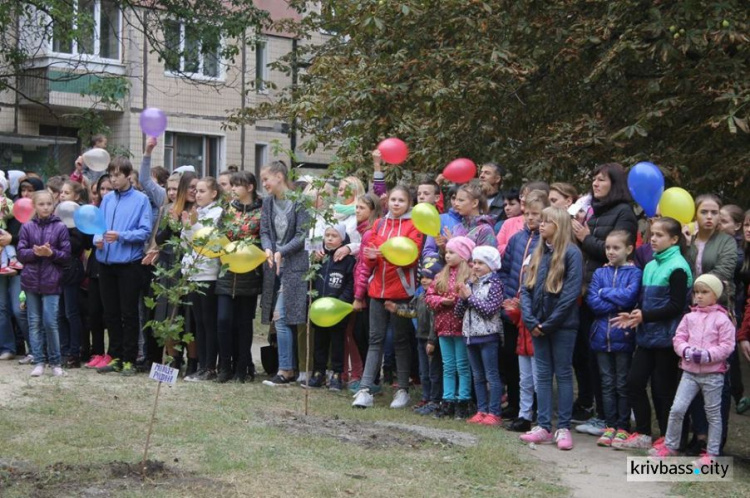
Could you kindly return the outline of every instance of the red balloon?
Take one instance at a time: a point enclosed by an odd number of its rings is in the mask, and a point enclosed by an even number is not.
[[[469,159],[465,158],[458,158],[448,164],[443,171],[443,176],[450,181],[457,183],[466,183],[473,179],[476,175],[477,169],[475,163]]]
[[[403,141],[397,138],[387,138],[379,143],[377,147],[381,154],[383,160],[388,163],[397,165],[405,161],[408,156],[408,147]]]
[[[13,214],[16,219],[21,223],[25,223],[31,219],[34,210],[32,200],[28,198],[20,198],[15,201],[13,209]]]

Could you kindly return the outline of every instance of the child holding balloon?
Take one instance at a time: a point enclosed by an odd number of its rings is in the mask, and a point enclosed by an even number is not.
[[[353,256],[347,255],[338,261],[333,257],[337,250],[348,242],[347,229],[346,225],[340,223],[333,226],[328,226],[324,232],[324,249],[326,257],[317,273],[314,283],[314,287],[317,293],[316,299],[324,297],[334,298],[346,303],[351,303],[353,299],[354,281],[354,268],[356,261]],[[331,368],[333,373],[328,386],[331,391],[340,391],[342,387],[341,375],[343,371],[344,361],[345,330],[348,320],[348,316],[333,326],[325,327],[315,325],[313,374],[307,383],[307,387],[318,388],[325,386],[325,373],[330,351]]]
[[[416,289],[416,268],[418,256],[418,249],[421,245],[423,235],[414,227],[411,218],[412,195],[407,187],[400,185],[391,190],[388,200],[388,214],[376,222],[368,245],[362,249],[365,256],[364,263],[367,269],[367,277],[373,277],[369,280],[368,291],[370,298],[370,339],[363,377],[353,403],[354,407],[365,408],[373,406],[372,387],[380,367],[383,345],[388,326],[392,323],[394,327],[394,339],[399,388],[394,396],[391,408],[404,408],[409,402],[410,398],[408,392],[411,355],[410,335],[413,331],[411,320],[389,311],[383,306],[386,300],[394,301],[397,305],[406,303],[413,295]],[[413,261],[408,261],[412,254],[402,254],[401,250],[389,251],[391,245],[383,247],[386,242],[404,237],[409,239],[409,244],[417,245]],[[398,260],[396,264],[390,260]]]
[[[187,243],[192,243],[193,250],[186,252],[182,260],[182,272],[188,275],[189,280],[202,283],[200,288],[190,293],[188,297],[195,324],[200,368],[196,373],[185,377],[184,381],[195,382],[214,380],[217,376],[216,369],[218,342],[217,329],[217,308],[216,283],[221,265],[218,258],[209,258],[204,251],[215,250],[212,237],[197,233],[205,227],[216,227],[224,210],[217,204],[222,195],[221,188],[214,177],[205,177],[197,182],[195,194],[195,208],[189,212],[183,212],[181,220],[184,226],[180,237]],[[208,238],[208,241],[200,240],[201,237]]]
[[[23,265],[18,262],[16,256],[16,250],[14,246],[9,244],[2,249],[0,267],[0,276],[9,276],[16,275],[18,270],[22,269]],[[1,171],[2,176],[0,178],[0,233],[6,233],[7,225],[6,220],[13,219],[13,202],[4,194],[7,189],[8,183]]]
[[[459,295],[459,290],[471,276],[471,269],[468,263],[471,258],[475,243],[467,237],[459,236],[450,239],[446,245],[445,257],[446,265],[427,290],[426,303],[434,311],[434,325],[440,346],[443,362],[443,402],[438,416],[465,419],[468,415],[468,404],[471,398],[471,384],[472,380],[467,348],[462,336],[463,319],[454,312]],[[458,392],[455,390],[458,382]]]
[[[72,219],[61,219],[67,227],[71,250],[71,258],[63,264],[62,292],[60,298],[59,315],[61,352],[65,359],[65,368],[80,368],[80,346],[83,328],[79,302],[79,289],[84,277],[84,270],[81,258],[84,250],[91,247],[90,239],[75,227]],[[63,203],[68,202],[79,205],[85,193],[84,187],[80,183],[69,180],[65,180],[60,190],[58,210]]]
[[[35,217],[21,228],[18,247],[19,259],[26,265],[20,281],[25,292],[34,367],[30,376],[37,377],[43,375],[46,361],[52,366],[54,376],[65,376],[61,361],[58,325],[58,307],[61,290],[62,266],[70,256],[70,244],[66,227],[53,212],[53,197],[49,192],[41,191],[34,194]],[[46,352],[43,342],[46,335]]]

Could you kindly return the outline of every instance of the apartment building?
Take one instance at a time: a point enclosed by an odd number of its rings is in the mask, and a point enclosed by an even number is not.
[[[153,155],[155,165],[163,165],[170,170],[182,165],[192,165],[203,175],[214,175],[232,165],[257,173],[261,165],[276,158],[289,159],[284,153],[275,154],[276,142],[285,150],[293,150],[305,167],[324,168],[331,159],[331,151],[307,155],[295,146],[302,138],[292,136],[289,122],[260,122],[231,130],[223,128],[227,115],[233,110],[275,98],[271,85],[261,85],[249,92],[243,92],[253,81],[264,80],[272,82],[280,89],[290,85],[293,77],[271,70],[267,65],[293,50],[296,42],[284,33],[262,33],[261,43],[246,45],[232,65],[200,49],[177,60],[162,61],[150,48],[136,21],[127,16],[143,15],[133,11],[121,11],[112,0],[74,0],[79,8],[91,9],[95,24],[90,39],[65,43],[35,35],[34,22],[19,19],[20,38],[33,56],[25,73],[18,80],[19,92],[0,92],[0,170],[31,170],[46,174],[71,172],[75,158],[86,145],[78,139],[79,130],[70,116],[93,107],[110,129],[109,147],[130,149],[136,163],[140,160],[145,140],[139,125],[140,112],[147,107],[158,107],[168,115],[168,127]],[[114,75],[126,77],[130,88],[118,95],[117,107],[104,108],[91,93],[100,80]],[[210,41],[193,39],[189,26],[174,20],[162,35],[165,43],[199,45]],[[272,18],[297,16],[283,2],[276,0],[255,0],[257,7],[270,11]]]

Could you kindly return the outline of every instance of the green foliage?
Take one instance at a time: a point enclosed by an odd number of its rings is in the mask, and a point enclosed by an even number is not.
[[[703,2],[653,2],[644,0],[590,1],[374,0],[333,0],[324,2],[320,13],[310,11],[301,23],[279,23],[308,41],[273,67],[289,74],[300,70],[298,86],[284,89],[280,99],[237,112],[229,121],[233,125],[271,118],[296,122],[308,152],[321,147],[336,148],[342,168],[348,172],[369,166],[369,152],[383,137],[397,136],[407,140],[412,154],[403,168],[393,169],[394,177],[409,171],[438,171],[453,158],[464,156],[480,161],[497,160],[508,167],[516,184],[523,178],[566,179],[581,184],[594,165],[615,160],[629,165],[646,158],[661,166],[670,183],[680,184],[694,192],[715,191],[737,201],[750,202],[748,164],[750,157],[748,113],[750,98],[750,12],[745,1],[731,0]],[[319,44],[311,38],[323,31],[331,36]],[[308,2],[292,1],[293,6],[305,11]]]

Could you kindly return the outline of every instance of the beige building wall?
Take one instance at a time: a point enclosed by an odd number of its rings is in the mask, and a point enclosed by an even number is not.
[[[134,27],[138,23],[123,21],[121,50],[121,69],[130,81],[130,92],[122,101],[122,110],[103,113],[104,121],[110,128],[109,145],[130,149],[134,164],[139,164],[145,139],[140,130],[139,120],[141,111],[146,107],[161,108],[168,116],[167,132],[211,137],[219,139],[217,172],[231,165],[243,166],[247,170],[257,172],[256,146],[265,146],[265,160],[284,159],[289,163],[289,156],[283,152],[275,153],[274,149],[289,150],[291,146],[287,123],[263,122],[244,126],[244,148],[242,127],[233,130],[223,127],[226,118],[231,112],[243,106],[243,58],[239,56],[233,65],[224,66],[221,79],[213,80],[202,79],[193,81],[167,73],[163,62],[146,48],[144,57],[144,36]],[[51,91],[47,93],[48,103],[55,112],[56,116],[43,107],[27,102],[15,106],[15,95],[8,92],[0,93],[0,134],[9,133],[35,136],[40,134],[40,125],[71,127],[71,123],[62,116],[71,112],[79,112],[92,106],[93,99],[70,91]],[[293,42],[290,38],[267,34],[263,37],[267,47],[267,60],[269,64],[292,51]],[[244,77],[247,88],[256,77],[256,54],[253,46],[248,45],[244,52]],[[331,160],[332,152],[320,152],[308,157],[299,148],[303,140],[298,136],[298,158],[305,163],[327,164]],[[275,90],[249,91],[245,97],[245,107],[274,99]],[[268,68],[268,79],[279,89],[290,86],[292,77]],[[165,150],[165,136],[161,135],[154,155],[153,165],[163,165]],[[58,164],[60,172],[70,172],[73,164]],[[123,14],[133,16],[133,11]]]

